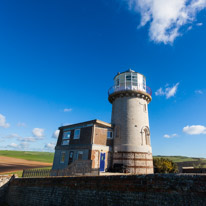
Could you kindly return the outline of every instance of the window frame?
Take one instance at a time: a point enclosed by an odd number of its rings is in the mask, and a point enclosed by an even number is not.
[[[74,132],[74,139],[73,137],[74,141],[76,139],[80,139],[81,129],[75,129]],[[79,130],[79,134],[77,135],[75,134],[77,130],[78,132]]]
[[[107,132],[107,139],[113,139],[113,131],[109,130]],[[109,135],[108,137],[108,133],[112,134],[110,135],[112,136]]]
[[[71,136],[71,130],[67,131],[64,131],[63,134],[62,140],[61,144],[62,146],[69,145]],[[64,134],[69,133],[69,137],[66,135]],[[66,143],[65,144],[65,142],[66,142]]]
[[[78,156],[77,154],[77,160],[84,160],[83,159],[84,150],[83,152],[82,150],[77,152]],[[80,159],[79,158],[79,154],[83,155],[81,156],[83,158]]]

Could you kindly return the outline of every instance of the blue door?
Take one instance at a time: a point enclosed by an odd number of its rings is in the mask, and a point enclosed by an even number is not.
[[[101,153],[100,156],[100,172],[104,172],[105,168],[105,153]]]

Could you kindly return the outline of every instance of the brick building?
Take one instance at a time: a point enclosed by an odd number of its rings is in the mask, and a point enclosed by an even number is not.
[[[77,160],[92,160],[92,168],[100,168],[100,171],[104,171],[111,166],[111,158],[113,143],[113,132],[111,124],[98,120],[94,120],[71,125],[65,126],[59,128],[60,132],[55,150],[55,154],[54,158],[53,169],[62,169],[66,168],[73,162]]]

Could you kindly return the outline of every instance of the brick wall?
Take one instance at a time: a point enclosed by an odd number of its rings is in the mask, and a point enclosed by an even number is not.
[[[1,205],[3,204],[5,200],[5,196],[8,188],[8,183],[11,178],[11,177],[6,175],[2,175],[2,177],[0,174],[0,205]]]
[[[99,205],[97,206],[106,205],[116,206],[133,205],[150,205],[154,206],[169,205],[206,205],[206,176],[178,175],[160,175],[157,174],[153,175],[141,175],[137,176],[133,175],[123,176],[110,176],[88,177],[69,177],[47,178],[23,178],[25,179],[18,178],[11,181],[7,195],[7,204],[13,206],[24,206],[31,205],[29,206],[43,205],[47,206],[56,205],[82,205],[91,206]]]

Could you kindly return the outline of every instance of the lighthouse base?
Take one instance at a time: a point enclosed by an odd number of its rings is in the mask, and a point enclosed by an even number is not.
[[[140,152],[114,152],[113,155],[113,166],[118,164],[123,166],[124,170],[124,172],[128,173],[137,174],[154,174],[153,163],[152,153]]]

